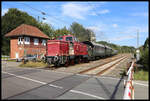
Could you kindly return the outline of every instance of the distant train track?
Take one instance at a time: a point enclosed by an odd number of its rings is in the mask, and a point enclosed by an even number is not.
[[[110,69],[114,66],[122,61],[128,57],[125,56],[121,56],[114,59],[110,60],[107,60],[107,62],[103,62],[105,63],[99,65],[92,68],[87,69],[80,72],[78,73],[80,74],[93,75],[99,76]]]

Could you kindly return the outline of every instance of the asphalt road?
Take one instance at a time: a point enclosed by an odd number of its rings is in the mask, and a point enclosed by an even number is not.
[[[21,68],[13,66],[10,66],[2,64],[2,99],[123,99],[124,90],[123,77],[119,78],[106,77],[100,76],[102,77],[97,77],[82,75],[77,74],[60,72],[56,72],[48,70],[29,68]],[[134,83],[135,91],[135,99],[148,99],[148,83],[143,82],[145,83],[139,81]]]

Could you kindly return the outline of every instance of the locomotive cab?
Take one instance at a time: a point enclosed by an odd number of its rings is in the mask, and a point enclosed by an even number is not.
[[[73,40],[74,42],[73,38],[74,39],[72,36],[68,36],[64,38],[67,39],[65,41],[69,42],[69,55],[72,56],[74,55],[74,45]]]
[[[47,63],[56,65],[63,64],[68,64],[68,62],[72,64],[74,64],[74,62],[80,63],[81,60],[87,58],[88,53],[87,52],[87,46],[84,44],[79,42],[76,37],[75,37],[71,35],[66,35],[59,37],[54,40],[48,40],[47,45],[47,53],[46,57]]]
[[[74,51],[74,43],[75,41],[76,43],[77,39],[71,35],[65,35],[67,36],[59,37],[58,40],[65,41],[69,43],[69,54],[73,59]]]

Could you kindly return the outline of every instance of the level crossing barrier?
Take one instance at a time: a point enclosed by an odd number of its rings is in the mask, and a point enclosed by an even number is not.
[[[134,66],[134,61],[132,61],[132,63],[127,73],[128,77],[125,83],[125,88],[124,95],[123,99],[134,99],[134,93],[133,80],[134,68],[133,64]]]

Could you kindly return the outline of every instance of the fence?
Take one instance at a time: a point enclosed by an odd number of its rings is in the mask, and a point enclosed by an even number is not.
[[[6,60],[10,60],[10,56],[2,55],[1,60],[6,61]]]
[[[134,66],[134,61],[132,61],[132,63],[127,73],[128,77],[126,82],[125,80],[125,90],[123,99],[134,99],[134,93],[133,80],[132,82],[133,78],[134,69],[132,68],[134,68],[133,64]]]

